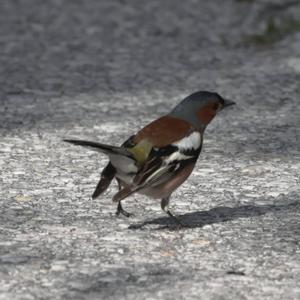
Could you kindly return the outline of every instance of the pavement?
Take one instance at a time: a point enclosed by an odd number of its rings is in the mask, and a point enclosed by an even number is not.
[[[35,299],[258,299],[300,299],[300,111],[299,107],[300,81],[300,37],[299,26],[300,6],[298,1],[237,0],[223,1],[108,1],[17,0],[1,2],[0,7],[0,187],[0,299],[28,300]],[[235,107],[220,114],[208,127],[204,139],[204,147],[194,172],[185,184],[173,194],[170,207],[190,228],[178,230],[160,208],[159,203],[136,194],[124,202],[124,208],[136,215],[128,219],[115,216],[116,206],[110,201],[117,188],[113,185],[98,199],[92,201],[90,197],[97,183],[101,169],[108,161],[103,155],[63,143],[62,138],[84,138],[118,145],[139,128],[167,112],[185,96],[197,90],[215,91],[237,102]]]

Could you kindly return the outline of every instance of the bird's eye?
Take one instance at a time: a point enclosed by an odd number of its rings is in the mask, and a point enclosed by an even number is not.
[[[218,110],[219,105],[217,104],[219,103],[215,103],[213,106],[213,110]]]

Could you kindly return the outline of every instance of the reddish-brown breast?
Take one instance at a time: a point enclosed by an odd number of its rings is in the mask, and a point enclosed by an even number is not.
[[[146,139],[155,147],[163,147],[168,145],[176,141],[181,139],[188,134],[189,131],[193,128],[191,124],[186,121],[176,118],[169,116],[164,116],[147,125],[136,134],[134,138],[134,142],[138,143],[142,140]]]

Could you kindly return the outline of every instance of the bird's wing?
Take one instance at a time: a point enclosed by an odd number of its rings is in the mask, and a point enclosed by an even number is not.
[[[115,156],[110,157],[112,164],[116,167],[119,177],[123,176],[124,180],[128,175],[132,180],[132,177],[146,168],[153,157],[160,156],[160,153],[156,153],[153,149],[161,149],[161,154],[166,155],[165,151],[170,151],[169,145],[177,141],[182,139],[194,130],[193,126],[189,123],[187,121],[166,115],[148,124],[123,144],[123,146],[127,151],[131,153],[134,159],[134,163],[122,158],[121,164],[118,160],[120,158]],[[160,161],[156,161],[157,164]]]
[[[131,194],[147,187],[154,187],[168,181],[184,168],[186,165],[192,161],[196,161],[201,150],[202,142],[202,137],[199,131],[191,131],[186,137],[167,146],[158,148],[153,147],[147,159],[135,176],[132,184],[119,191],[113,198],[114,201],[119,201],[125,198]]]
[[[153,152],[153,148],[163,149],[177,140],[184,138],[189,133],[193,130],[192,125],[186,121],[169,116],[164,116],[150,123],[143,128],[136,134],[132,136],[126,141],[125,141],[121,147],[113,147],[114,151],[106,152],[109,156],[111,164],[116,168],[116,176],[125,181],[125,183],[131,182],[132,177],[141,171],[152,157],[150,154]],[[101,151],[104,152],[103,147],[107,145],[101,145]]]

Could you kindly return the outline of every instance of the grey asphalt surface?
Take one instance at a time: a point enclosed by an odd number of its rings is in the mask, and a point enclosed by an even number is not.
[[[29,1],[1,1],[0,8],[0,196],[0,299],[218,299],[300,299],[300,111],[299,107],[300,81],[300,33],[296,29],[284,33],[276,41],[266,45],[244,44],[245,38],[263,33],[271,17],[281,24],[291,18],[300,19],[300,4],[295,1],[158,1],[65,1],[59,0]],[[153,119],[167,112],[186,95],[197,90],[212,90],[237,102],[237,106],[220,114],[207,129],[203,151],[193,175],[173,196],[170,209],[192,228],[177,230],[161,210],[159,203],[136,194],[124,202],[124,208],[136,215],[132,218],[116,217],[111,198],[116,189],[114,184],[99,200],[90,200],[101,170],[107,161],[103,155],[63,143],[62,138],[83,138],[119,145],[130,135]],[[144,225],[137,229],[128,229],[135,224]]]

